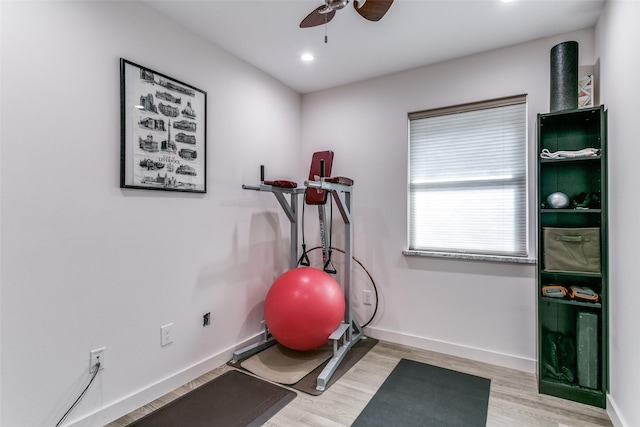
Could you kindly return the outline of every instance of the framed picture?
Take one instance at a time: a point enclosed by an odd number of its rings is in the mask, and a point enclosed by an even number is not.
[[[120,188],[127,188],[206,193],[206,92],[167,76],[121,58],[120,62],[121,84],[121,171]]]

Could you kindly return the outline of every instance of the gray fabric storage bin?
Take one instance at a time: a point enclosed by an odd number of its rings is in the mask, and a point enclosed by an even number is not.
[[[592,272],[601,273],[600,237],[600,228],[596,227],[588,228],[565,228],[545,227],[543,230],[543,255],[544,269],[550,271],[561,271]]]

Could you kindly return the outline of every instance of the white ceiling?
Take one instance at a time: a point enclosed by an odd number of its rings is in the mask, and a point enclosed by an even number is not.
[[[274,77],[299,93],[307,93],[442,61],[562,33],[588,28],[594,25],[606,0],[516,0],[506,3],[496,0],[396,0],[382,20],[375,22],[366,21],[353,8],[353,0],[343,9],[338,11],[329,25],[303,29],[299,28],[300,21],[317,7],[323,4],[322,0],[146,0],[147,4],[190,30]],[[303,63],[299,55],[307,52],[316,56],[312,63]],[[328,43],[324,42],[325,28],[328,35]]]

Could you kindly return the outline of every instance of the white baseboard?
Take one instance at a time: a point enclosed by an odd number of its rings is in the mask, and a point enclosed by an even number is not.
[[[607,393],[607,400],[606,409],[610,419],[614,427],[627,427],[629,426],[621,415],[615,402],[611,395]]]
[[[465,358],[495,365],[532,373],[536,373],[536,360],[527,358],[500,353],[493,352],[483,349],[475,348],[447,342],[409,335],[383,329],[367,327],[364,332],[368,336],[377,339],[410,346],[421,349]]]
[[[69,423],[67,427],[94,427],[103,426],[155,400],[169,392],[199,377],[231,360],[234,351],[257,341],[263,334],[261,333],[231,348],[226,349],[218,353],[154,383],[102,408]]]

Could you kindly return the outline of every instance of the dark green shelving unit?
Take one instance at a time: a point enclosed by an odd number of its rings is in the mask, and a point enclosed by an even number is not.
[[[604,408],[606,404],[606,393],[608,389],[608,300],[609,296],[608,267],[607,186],[607,113],[604,106],[564,111],[537,115],[537,159],[537,199],[539,203],[537,211],[538,231],[537,237],[538,257],[537,279],[538,291],[538,392]],[[570,228],[595,227],[600,229],[600,246],[601,264],[599,273],[572,271],[545,271],[543,231],[546,227]],[[600,193],[600,207],[588,209],[554,209],[544,205],[548,195],[555,192],[566,193],[571,200],[581,193]],[[548,285],[562,285],[568,289],[572,286],[589,287],[600,295],[597,303],[569,298],[551,298],[543,295],[542,288]],[[545,148],[551,152],[564,151],[578,151],[586,148],[599,148],[599,156],[578,158],[542,159],[539,155]],[[589,341],[596,350],[587,353],[577,344]],[[563,376],[553,367],[560,358],[559,366],[569,367]],[[586,329],[584,321],[585,316],[591,320],[588,335],[584,335]],[[594,338],[586,341],[585,336]]]

